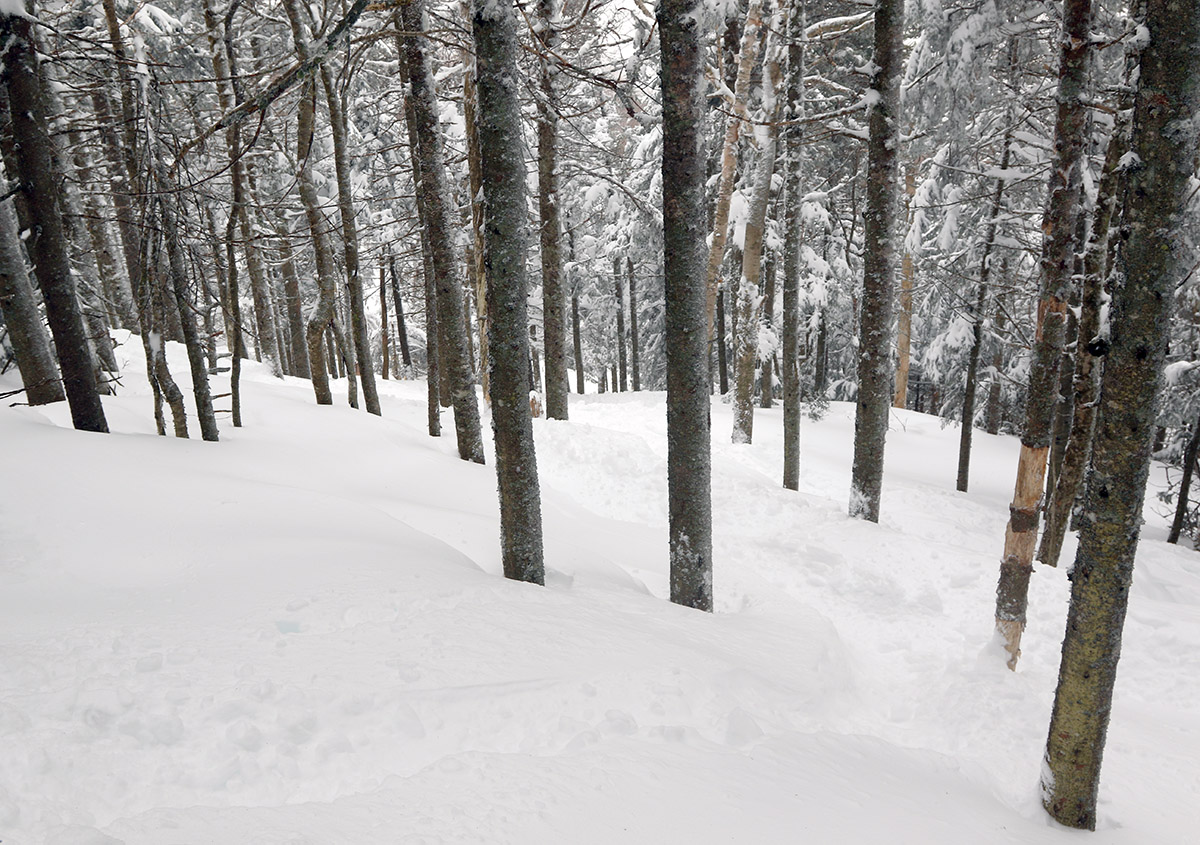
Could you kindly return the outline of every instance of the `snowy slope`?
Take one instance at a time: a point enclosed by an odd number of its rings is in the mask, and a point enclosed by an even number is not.
[[[835,404],[824,421],[804,423],[801,493],[780,489],[781,411],[757,412],[754,446],[728,446],[729,408],[714,403],[715,615],[698,614],[666,603],[665,419],[662,393],[572,397],[571,421],[536,423],[549,572],[545,590],[500,578],[494,470],[456,460],[453,439],[424,436],[424,385],[381,381],[383,420],[344,407],[316,408],[306,381],[276,381],[251,364],[244,381],[245,429],[223,423],[220,445],[155,437],[136,344],[129,344],[122,396],[105,400],[112,436],[70,431],[66,407],[1,409],[0,522],[0,839],[7,845],[201,845],[205,843],[853,843],[1182,843],[1194,841],[1200,797],[1200,557],[1164,544],[1161,518],[1150,513],[1138,564],[1102,786],[1101,829],[1092,837],[1054,827],[1037,805],[1036,781],[1055,680],[1068,586],[1063,572],[1038,568],[1020,671],[1009,673],[991,640],[993,594],[1017,443],[977,433],[971,495],[953,492],[957,431],[921,414],[893,413],[881,526],[846,519],[853,407]],[[173,348],[175,377],[187,382],[182,352]]]

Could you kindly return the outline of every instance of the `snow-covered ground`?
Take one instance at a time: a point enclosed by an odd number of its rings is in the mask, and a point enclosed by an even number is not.
[[[994,588],[1018,443],[977,432],[970,495],[953,491],[958,430],[926,415],[893,412],[880,526],[846,518],[854,408],[836,403],[823,421],[803,424],[801,493],[781,490],[781,411],[756,412],[754,446],[731,446],[729,407],[714,403],[715,615],[692,612],[667,603],[664,394],[571,396],[571,422],[536,422],[549,576],[543,589],[500,577],[494,469],[457,461],[452,437],[426,437],[423,383],[382,381],[383,420],[342,406],[316,408],[306,381],[275,381],[251,364],[244,380],[244,429],[222,420],[221,444],[156,437],[136,343],[129,343],[122,395],[104,401],[113,435],[72,432],[65,406],[0,408],[0,841],[8,845],[318,845],[392,843],[1130,843],[1194,843],[1200,816],[1200,556],[1165,544],[1162,518],[1149,512],[1135,579],[1102,782],[1100,828],[1093,836],[1056,827],[1039,808],[1037,782],[1069,592],[1063,570],[1037,569],[1020,671],[1009,673],[991,636]],[[172,349],[175,375],[188,392],[182,350]]]

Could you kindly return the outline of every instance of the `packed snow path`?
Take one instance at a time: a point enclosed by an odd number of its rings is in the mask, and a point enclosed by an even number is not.
[[[1066,843],[1082,836],[1049,823],[1037,803],[1037,774],[1057,671],[1068,589],[1064,571],[1037,568],[1020,671],[1010,674],[990,640],[993,593],[1018,444],[977,433],[971,494],[953,492],[957,430],[923,414],[893,412],[880,526],[846,518],[853,407],[835,404],[822,422],[804,421],[801,493],[781,490],[781,411],[756,411],[754,446],[729,446],[730,410],[714,402],[715,615],[670,606],[666,594],[665,418],[662,393],[571,396],[571,421],[535,423],[547,543],[546,589],[500,578],[494,469],[457,461],[452,438],[426,437],[423,383],[381,381],[384,417],[315,405],[307,382],[274,380],[250,364],[244,382],[245,429],[223,420],[220,445],[155,437],[137,344],[128,344],[121,396],[105,400],[112,436],[70,431],[66,406],[0,408],[3,504],[0,508],[0,839],[7,845],[153,845],[351,843]],[[1151,505],[1139,557],[1105,764],[1098,843],[1194,842],[1200,801],[1200,556],[1162,543],[1166,531]],[[182,350],[172,349],[175,374],[187,394]]]

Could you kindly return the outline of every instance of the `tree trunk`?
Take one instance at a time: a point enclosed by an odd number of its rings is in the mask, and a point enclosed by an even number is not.
[[[799,359],[800,313],[799,273],[800,267],[803,185],[803,124],[795,123],[782,129],[785,151],[784,257],[782,358],[784,455],[783,484],[785,489],[798,490],[800,473],[800,405],[801,393]],[[785,101],[785,116],[794,121],[805,116],[804,97],[806,3],[792,3],[788,11],[787,71]]]
[[[706,330],[711,338],[713,331],[713,316],[718,287],[720,266],[724,258],[729,225],[729,210],[736,174],[738,141],[758,45],[762,34],[762,0],[750,0],[740,45],[735,85],[722,148],[721,171],[717,197],[712,219],[712,240],[708,251],[705,271],[706,309]]]
[[[901,263],[901,285],[899,299],[899,311],[897,335],[897,357],[895,398],[892,406],[902,410],[907,407],[907,396],[908,382],[911,360],[911,340],[913,301],[913,291],[915,280],[915,257],[905,237],[905,246]],[[918,162],[910,162],[905,169],[906,221],[910,227],[913,219],[912,205],[915,194],[915,172]]]
[[[763,328],[774,337],[774,306],[776,298],[776,261],[773,254],[768,254],[764,265],[763,298],[761,309],[761,320]],[[773,350],[771,354],[761,356],[760,361],[759,390],[759,407],[766,409],[772,408],[774,403],[773,391],[775,355]]]
[[[31,214],[32,234],[28,244],[44,300],[74,427],[81,430],[107,432],[108,428],[97,387],[93,361],[71,271],[61,210],[55,200],[59,190],[54,165],[54,148],[47,121],[48,108],[40,82],[31,18],[8,14],[0,15],[0,33],[8,43],[3,55],[3,75],[11,104],[22,104],[11,110],[11,130],[16,148],[17,174]]]
[[[962,411],[956,489],[960,492],[968,492],[970,463],[978,379],[978,367],[984,339],[983,327],[985,318],[984,313],[990,280],[991,266],[1006,183],[1005,179],[1001,178],[996,180],[984,241],[976,299],[972,314],[972,343],[968,358]],[[999,166],[1001,171],[1007,171],[1011,159],[1012,120],[1002,141],[1002,152]],[[1010,66],[1015,75],[1016,39],[1011,37],[1009,46]]]
[[[0,199],[0,307],[29,405],[42,405],[64,400],[65,396],[46,329],[42,323],[35,292],[30,282],[24,258],[21,251],[18,224],[12,203]],[[0,170],[0,183],[8,183],[3,178]]]
[[[400,349],[401,360],[406,371],[405,377],[410,377],[407,372],[411,370],[412,364],[402,300],[400,293],[399,282],[395,264],[395,258],[389,254],[388,261],[391,280],[395,317],[397,328],[397,339]]]
[[[577,392],[582,396],[585,392],[585,377],[581,338],[578,289],[572,292],[572,321],[573,341],[576,376],[576,382]]]
[[[987,406],[985,412],[985,430],[990,434],[999,434],[1002,412],[1001,404],[1002,384],[1001,377],[1003,369],[1003,343],[997,339],[995,343],[991,362],[992,376],[989,386]],[[997,335],[1004,330],[1006,322],[1005,299],[1003,291],[997,294],[993,321],[994,331]],[[1002,262],[1001,269],[1002,279],[1007,280],[1008,274],[1008,261],[1006,257]]]
[[[1090,0],[1066,0],[1061,45],[1058,102],[1055,136],[1055,160],[1051,168],[1050,188],[1043,220],[1042,280],[1034,354],[1030,372],[1024,430],[997,591],[996,627],[1009,656],[1008,667],[1015,670],[1020,654],[1020,639],[1025,626],[1028,588],[1037,537],[1040,505],[1048,460],[1059,364],[1067,327],[1066,302],[1074,264],[1074,219],[1080,191],[1080,165],[1087,122],[1086,83],[1090,62],[1092,9]]]
[[[1109,234],[1122,174],[1120,162],[1129,148],[1128,119],[1119,118],[1109,143],[1093,216],[1091,233],[1084,257],[1084,277],[1073,374],[1073,416],[1061,467],[1054,485],[1047,487],[1051,494],[1046,513],[1046,524],[1037,558],[1050,567],[1057,565],[1072,509],[1085,473],[1093,435],[1102,356],[1106,350],[1108,339],[1100,336],[1100,319],[1107,268]],[[1127,102],[1121,113],[1132,105]]]
[[[1194,424],[1192,433],[1184,453],[1182,471],[1176,509],[1167,540],[1168,543],[1177,544],[1189,509],[1189,492],[1197,458],[1200,453],[1200,418]]]
[[[640,351],[638,321],[638,304],[633,260],[627,257],[626,264],[629,298],[630,325],[631,383],[632,391],[640,391],[641,387],[640,370]]]
[[[667,374],[667,410],[670,590],[672,602],[706,611],[712,611],[711,453],[708,288],[695,283],[705,275],[705,195],[703,81],[704,67],[698,29],[698,0],[660,0],[657,11],[662,57],[663,146],[662,165],[664,269]],[[713,230],[724,234],[725,224]]]
[[[1131,148],[1140,163],[1129,171],[1122,226],[1124,242],[1118,261],[1125,283],[1116,297],[1111,346],[1102,381],[1100,414],[1085,505],[1089,518],[1083,524],[1072,576],[1071,600],[1042,776],[1043,805],[1056,821],[1075,828],[1095,829],[1099,778],[1149,470],[1156,401],[1160,389],[1176,285],[1189,271],[1190,259],[1178,245],[1189,225],[1186,208],[1197,145],[1195,132],[1178,129],[1189,124],[1200,107],[1200,6],[1175,0],[1148,0],[1145,27],[1153,35],[1142,51]]]
[[[347,147],[347,127],[342,100],[334,84],[327,64],[321,64],[319,74],[329,110],[332,131],[339,214],[342,229],[350,325],[365,409],[369,413],[379,416],[381,411],[375,377],[368,326],[366,321],[363,289],[358,251],[358,242],[351,177]]]
[[[619,389],[617,379],[614,379],[614,391],[626,392],[627,388],[627,367],[625,322],[624,318],[625,310],[621,269],[619,258],[613,257],[613,268],[614,294],[616,307],[617,372],[619,379]]]
[[[871,87],[879,96],[870,113],[866,209],[864,217],[863,283],[857,363],[858,387],[849,515],[878,523],[882,484],[885,442],[892,396],[891,323],[894,293],[895,254],[892,237],[896,206],[897,149],[900,135],[899,114],[902,65],[903,0],[879,0],[875,8],[874,60]]]
[[[485,260],[488,276],[489,345],[491,365],[492,412],[500,506],[502,560],[506,578],[544,584],[544,570],[540,494],[529,400],[529,384],[525,367],[529,357],[527,318],[525,167],[518,91],[511,81],[517,77],[517,41],[512,0],[474,0],[472,22],[476,53],[478,105],[477,126],[479,134],[485,227]]]
[[[726,395],[729,390],[725,298],[725,290],[723,285],[718,288],[716,306],[718,383],[720,395]]]
[[[284,220],[278,220],[277,229],[284,286],[285,310],[289,329],[288,336],[292,369],[292,374],[301,378],[310,379],[311,375],[302,306],[300,283],[291,242],[291,234],[287,229]]]
[[[734,421],[731,442],[748,444],[752,443],[754,410],[753,395],[756,364],[759,358],[760,309],[762,302],[759,292],[766,218],[775,163],[776,130],[772,127],[767,129],[766,140],[760,152],[752,198],[747,217],[737,305],[739,330],[735,334],[735,398],[733,410]],[[764,96],[764,100],[773,103],[778,85],[778,62],[768,57]],[[770,114],[766,118],[773,123],[776,115]],[[771,47],[765,46],[763,51],[769,53]]]
[[[427,54],[423,0],[416,0],[412,4],[400,7],[399,13],[405,31],[415,34],[404,37],[405,55],[421,169],[418,201],[425,206],[424,227],[428,234],[437,295],[437,321],[443,331],[440,340],[442,360],[446,367],[453,405],[459,454],[462,459],[480,463],[484,461],[478,406],[467,343],[458,268],[450,229],[448,199],[442,161],[440,135],[432,74]],[[485,152],[480,128],[481,152]],[[483,95],[480,91],[481,110]]]

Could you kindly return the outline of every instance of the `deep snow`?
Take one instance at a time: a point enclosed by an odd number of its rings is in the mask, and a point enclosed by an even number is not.
[[[1090,835],[1055,827],[1037,804],[1037,775],[1055,681],[1068,591],[1064,571],[1038,567],[1019,672],[1009,673],[991,634],[994,587],[1017,451],[1016,440],[976,433],[971,494],[953,492],[958,431],[920,413],[892,412],[881,526],[846,518],[854,407],[835,403],[824,421],[803,423],[801,493],[781,490],[781,411],[756,411],[754,446],[730,446],[730,408],[714,402],[715,615],[700,614],[667,603],[664,394],[571,395],[571,422],[535,422],[549,570],[545,589],[500,578],[494,469],[457,461],[453,438],[425,436],[424,383],[379,381],[385,417],[314,405],[307,381],[276,381],[252,363],[244,375],[244,429],[221,419],[221,444],[156,437],[137,343],[126,343],[122,395],[104,400],[113,435],[72,432],[66,406],[0,408],[0,833],[4,845],[123,845],[454,843],[1183,843],[1195,841],[1200,811],[1200,556],[1165,544],[1163,519],[1150,508],[1138,560],[1103,777],[1099,832]],[[173,371],[187,393],[183,350],[172,347]]]

